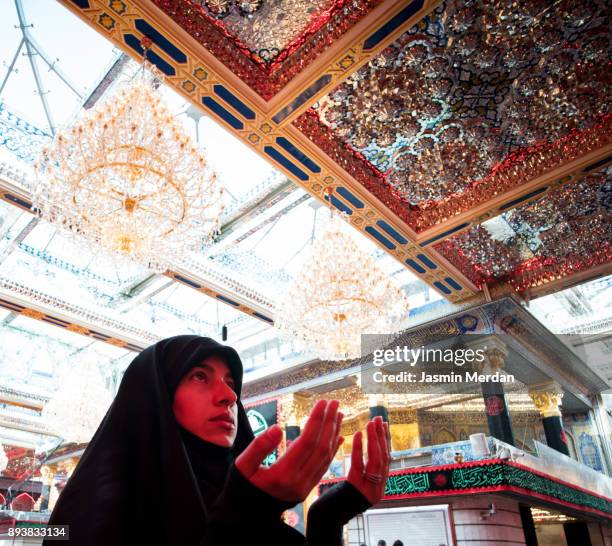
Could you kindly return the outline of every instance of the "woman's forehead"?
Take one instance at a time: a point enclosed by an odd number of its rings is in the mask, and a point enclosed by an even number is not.
[[[229,367],[225,361],[219,356],[215,355],[211,355],[202,360],[196,367],[206,368],[211,369],[219,373],[230,373]]]

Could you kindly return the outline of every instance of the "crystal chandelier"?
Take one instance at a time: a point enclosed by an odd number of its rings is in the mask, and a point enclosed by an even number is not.
[[[45,406],[42,411],[43,421],[59,436],[66,442],[84,443],[89,442],[102,420],[112,401],[112,396],[106,388],[98,368],[94,361],[82,361],[73,367],[62,381],[60,387]]]
[[[283,335],[314,351],[319,358],[327,360],[342,360],[361,356],[361,334],[388,334],[397,332],[408,313],[408,299],[398,285],[381,270],[372,257],[361,250],[354,239],[342,226],[343,221],[338,213],[332,211],[330,220],[323,233],[313,244],[305,266],[296,275],[278,305],[275,323]]]
[[[223,209],[221,188],[214,173],[208,168],[206,159],[162,100],[157,89],[157,70],[145,62],[141,71],[117,92],[93,109],[85,112],[74,125],[59,133],[51,145],[44,149],[37,164],[39,179],[33,195],[33,205],[42,218],[60,227],[91,248],[101,247],[111,255],[134,260],[155,271],[164,271],[175,260],[211,241],[218,230]]]

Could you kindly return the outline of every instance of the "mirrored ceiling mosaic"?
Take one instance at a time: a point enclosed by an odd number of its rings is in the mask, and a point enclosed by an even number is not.
[[[26,213],[5,213],[0,273],[15,285],[44,287],[47,297],[58,298],[70,285],[69,302],[127,329],[143,342],[182,328],[199,333],[216,332],[226,324],[244,350],[263,347],[275,337],[270,323],[275,299],[302,263],[318,224],[318,201],[311,196],[331,179],[323,171],[330,158],[361,185],[362,192],[351,193],[343,177],[332,205],[354,213],[350,222],[379,241],[389,253],[362,237],[364,246],[416,298],[412,312],[449,296],[459,298],[485,282],[510,280],[518,288],[578,271],[577,246],[595,249],[580,267],[587,268],[609,261],[608,246],[593,243],[600,237],[609,241],[609,230],[594,217],[608,219],[601,188],[576,175],[565,185],[553,184],[531,197],[553,199],[557,191],[569,191],[582,204],[592,198],[597,214],[564,210],[558,221],[571,227],[563,231],[521,216],[521,206],[487,216],[488,220],[429,245],[408,239],[399,226],[408,225],[418,234],[523,184],[563,162],[609,142],[608,86],[609,14],[603,1],[589,4],[535,2],[518,6],[469,0],[465,2],[386,4],[389,14],[377,20],[378,29],[363,30],[361,37],[389,36],[420,9],[433,12],[407,31],[396,33],[383,50],[301,114],[286,126],[291,130],[278,136],[263,122],[254,134],[233,134],[217,124],[214,111],[201,116],[202,96],[189,105],[177,79],[169,78],[162,92],[213,160],[227,191],[227,212],[217,242],[166,275],[153,276],[144,270],[113,272],[94,256],[75,254],[61,236]],[[266,98],[271,96],[367,17],[384,2],[300,1],[260,2],[157,0],[157,4],[203,44],[236,75]],[[3,146],[26,165],[36,154],[36,145],[50,135],[16,115],[6,106],[4,119],[14,139]],[[183,52],[143,19],[129,23],[154,42],[154,54],[169,66],[173,54],[181,65]],[[215,84],[216,100],[256,123],[247,116],[259,115],[226,91],[233,87]],[[285,160],[272,166],[247,145],[263,141]],[[114,2],[111,19],[117,26],[136,4]],[[117,76],[109,71],[86,102],[101,98]],[[366,197],[369,192],[397,215],[381,217]],[[5,178],[31,188],[32,180],[4,170]],[[546,275],[521,276],[525,266],[548,268]],[[304,186],[291,175],[296,172],[312,177],[312,186]],[[289,159],[301,162],[301,171],[284,169]],[[576,244],[562,246],[562,238],[577,235]],[[188,72],[196,78],[195,65],[189,57]],[[361,52],[354,50],[350,62],[358,62]],[[123,42],[131,30],[122,27]],[[392,15],[400,7],[413,10]],[[87,78],[91,88],[98,80]]]
[[[611,52],[610,32],[612,15],[605,2],[577,2],[569,0],[554,3],[534,1],[520,4],[503,2],[457,1],[442,4],[295,121],[294,125],[418,232],[539,176],[562,159],[567,160],[610,141],[609,62]]]
[[[154,0],[155,4],[263,98],[270,99],[329,46],[382,1],[380,0],[245,0]]]
[[[573,183],[558,186],[541,197],[484,222],[459,235],[451,237],[436,246],[437,250],[477,284],[508,280],[520,290],[535,284],[542,284],[548,280],[608,263],[612,258],[612,167],[587,176]]]

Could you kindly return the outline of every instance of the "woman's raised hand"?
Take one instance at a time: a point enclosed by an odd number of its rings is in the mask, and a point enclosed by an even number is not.
[[[339,402],[335,400],[330,401],[320,400],[314,406],[301,434],[278,460],[268,468],[261,465],[263,461],[282,441],[282,431],[276,424],[254,439],[244,452],[237,458],[235,464],[240,473],[254,485],[277,499],[297,503],[303,501],[309,493],[318,483],[330,464],[338,448],[344,440],[340,435],[343,414],[338,411]]]
[[[390,457],[390,452],[388,430],[388,423],[383,423],[383,419],[379,416],[367,423],[367,448],[368,456],[365,465],[363,460],[362,431],[356,432],[353,437],[351,464],[348,477],[348,482],[361,492],[372,505],[376,504],[383,496],[389,471]]]

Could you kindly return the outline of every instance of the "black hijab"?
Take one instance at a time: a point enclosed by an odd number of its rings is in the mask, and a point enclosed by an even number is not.
[[[72,476],[60,496],[49,521],[51,525],[70,524],[70,546],[133,545],[137,544],[197,546],[205,534],[206,506],[222,489],[226,472],[234,457],[241,453],[254,437],[240,399],[243,370],[241,361],[236,351],[209,338],[185,335],[163,340],[141,352],[127,368],[115,399],[80,460]],[[227,364],[233,377],[238,398],[238,423],[237,436],[232,448],[223,448],[204,441],[179,426],[173,414],[172,405],[174,394],[183,376],[206,358],[217,355]]]

